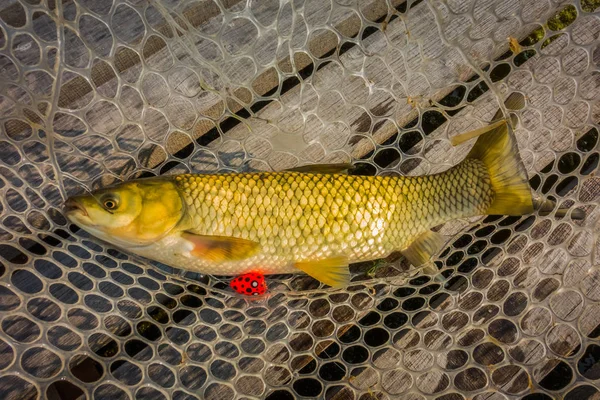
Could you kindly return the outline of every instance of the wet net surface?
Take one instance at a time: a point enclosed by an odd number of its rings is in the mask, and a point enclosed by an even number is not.
[[[238,399],[245,398],[410,399],[600,399],[600,266],[597,260],[600,181],[598,177],[600,101],[600,15],[595,1],[445,1],[301,2],[179,1],[3,0],[0,9],[0,399]],[[352,265],[353,285],[342,291],[329,291],[307,276],[269,276],[270,297],[254,301],[231,294],[224,279],[179,271],[124,254],[69,225],[60,211],[65,196],[140,176],[194,172],[277,170],[310,163],[354,162],[360,174],[419,174],[439,172],[460,161],[470,146],[451,148],[449,137],[489,123],[499,108],[517,118],[516,137],[534,189],[541,195],[552,197],[563,207],[585,211],[586,220],[576,222],[568,216],[491,217],[453,222],[439,228],[452,239],[436,259],[436,268],[412,273],[403,259]],[[525,105],[515,110],[503,105],[511,95],[523,98]]]

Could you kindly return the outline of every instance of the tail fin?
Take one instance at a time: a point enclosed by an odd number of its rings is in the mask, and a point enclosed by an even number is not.
[[[532,194],[526,171],[519,156],[517,145],[506,120],[501,120],[489,126],[485,129],[480,129],[460,135],[454,138],[453,143],[461,143],[471,138],[479,136],[477,141],[466,158],[481,160],[486,167],[489,173],[494,194],[494,198],[486,213],[490,215],[522,215],[532,213],[534,209]]]

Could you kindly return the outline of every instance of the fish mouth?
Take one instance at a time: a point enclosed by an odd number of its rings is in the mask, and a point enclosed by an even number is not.
[[[76,200],[72,198],[70,198],[65,202],[64,209],[64,213],[68,215],[71,214],[80,213],[82,216],[89,217],[87,210]]]

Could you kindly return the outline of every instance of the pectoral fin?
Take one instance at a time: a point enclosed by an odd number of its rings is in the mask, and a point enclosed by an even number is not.
[[[422,265],[429,261],[433,255],[437,253],[442,248],[445,243],[444,237],[438,233],[431,231],[426,231],[419,236],[406,248],[400,251],[413,266],[417,267]]]
[[[342,287],[347,285],[350,281],[350,275],[347,258],[340,256],[317,261],[298,262],[294,265],[302,271],[323,283],[332,287]]]
[[[349,163],[341,163],[339,164],[311,164],[293,168],[287,169],[284,171],[291,172],[311,173],[318,174],[347,174],[349,170],[353,169],[353,165]]]
[[[231,237],[213,236],[199,235],[188,232],[183,232],[181,237],[195,245],[190,254],[196,257],[215,262],[241,260],[249,257],[253,255],[259,250],[260,243],[244,239]]]

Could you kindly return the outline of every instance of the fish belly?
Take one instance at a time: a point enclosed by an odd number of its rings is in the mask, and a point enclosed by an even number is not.
[[[216,263],[196,257],[191,254],[192,246],[189,241],[185,240],[178,234],[172,234],[148,246],[132,249],[131,251],[143,257],[157,261],[176,268],[207,274],[216,275],[238,275],[246,272],[257,271],[266,274],[281,274],[297,272],[297,270],[292,263],[282,257],[270,256],[262,252],[246,259],[219,263]]]

